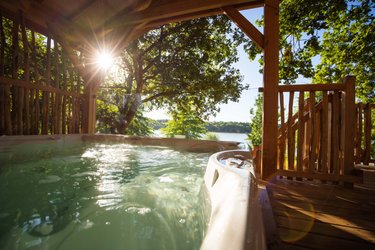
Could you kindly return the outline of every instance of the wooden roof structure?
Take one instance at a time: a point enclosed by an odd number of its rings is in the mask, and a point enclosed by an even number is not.
[[[239,10],[263,6],[264,1],[254,0],[167,0],[61,0],[19,0],[15,1],[11,0],[4,0],[0,2],[0,7],[4,14],[13,16],[22,10],[25,19],[26,25],[34,28],[35,31],[47,35],[55,33],[76,47],[79,47],[85,44],[96,47],[94,43],[104,41],[109,42],[114,40],[119,47],[125,46],[128,42],[151,29],[164,24],[212,15],[222,14],[224,8],[229,6]]]
[[[94,133],[96,121],[96,92],[101,78],[96,76],[95,71],[88,66],[81,63],[76,53],[72,53],[73,49],[84,54],[94,53],[103,46],[109,47],[113,51],[119,51],[139,36],[155,27],[165,24],[197,18],[221,14],[226,14],[248,36],[264,51],[264,110],[265,115],[263,119],[263,163],[268,167],[263,169],[262,175],[264,179],[275,173],[276,169],[277,147],[274,141],[277,137],[278,79],[278,63],[279,39],[278,12],[279,0],[63,0],[1,0],[0,5],[1,15],[15,20],[21,15],[23,25],[58,41],[85,82],[85,106],[82,132],[87,133]],[[264,10],[264,30],[263,34],[238,11],[262,6]]]

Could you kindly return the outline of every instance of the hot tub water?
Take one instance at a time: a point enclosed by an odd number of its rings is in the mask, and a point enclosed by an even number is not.
[[[86,145],[76,144],[69,145],[49,144],[29,148],[21,147],[0,152],[0,249],[181,249],[198,249],[203,239],[210,213],[204,192],[200,192],[203,180],[203,175],[209,155],[183,152],[164,147],[146,146],[137,146],[126,144],[90,144]]]

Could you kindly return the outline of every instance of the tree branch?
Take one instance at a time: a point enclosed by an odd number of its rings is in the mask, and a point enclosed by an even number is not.
[[[150,96],[142,100],[143,103],[151,101],[162,96],[166,97],[170,97],[175,95],[179,93],[176,91],[165,91],[167,92],[163,92],[153,95],[154,96]]]
[[[155,63],[156,61],[157,63],[158,58],[160,61],[160,53],[159,55],[152,59],[148,64],[142,71],[143,71],[143,73],[148,71]]]

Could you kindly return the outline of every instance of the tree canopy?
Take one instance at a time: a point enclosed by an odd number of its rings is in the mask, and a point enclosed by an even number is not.
[[[203,119],[218,111],[218,104],[238,100],[242,91],[247,88],[247,85],[241,84],[242,78],[238,70],[231,66],[238,60],[237,49],[240,33],[224,15],[208,18],[204,18],[183,22],[170,24],[162,26],[145,34],[124,50],[117,62],[119,72],[109,75],[105,85],[109,88],[101,88],[98,98],[116,106],[120,115],[113,121],[113,125],[119,133],[124,133],[136,114],[143,109],[165,108],[174,116],[185,114],[187,110],[193,110],[198,118]],[[98,114],[99,122],[102,118]]]
[[[172,120],[170,120],[166,123],[166,127],[161,129],[163,133],[172,138],[178,135],[182,135],[186,137],[184,138],[191,139],[198,139],[202,137],[207,131],[204,125],[204,121],[192,110],[188,110],[186,111],[174,112],[173,115]]]
[[[375,2],[370,0],[336,0],[326,1],[304,0],[283,0],[280,5],[280,80],[286,84],[293,84],[299,76],[313,78],[313,82],[326,83],[340,82],[346,75],[351,74],[357,76],[357,97],[366,102],[374,102],[375,78],[374,74],[375,62],[374,52],[375,44],[375,27],[373,23]],[[247,42],[245,48],[251,60],[256,56],[260,52],[252,42]],[[313,60],[319,61],[315,66]]]

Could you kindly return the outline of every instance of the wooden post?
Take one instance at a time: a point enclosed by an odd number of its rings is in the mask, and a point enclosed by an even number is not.
[[[263,77],[264,91],[263,114],[263,132],[262,136],[263,140],[262,147],[262,158],[261,179],[267,179],[271,177],[276,173],[277,163],[277,143],[275,143],[277,139],[277,132],[278,128],[277,123],[278,103],[278,99],[279,65],[278,51],[279,49],[279,24],[278,19],[279,17],[278,0],[265,0],[264,13],[264,68]]]
[[[346,84],[344,95],[345,95],[344,106],[345,104],[344,125],[344,171],[343,175],[349,175],[353,173],[354,167],[354,133],[355,129],[354,125],[355,125],[354,121],[355,117],[355,76],[347,76],[344,80],[345,86]]]

